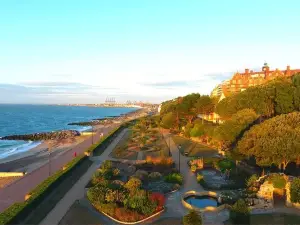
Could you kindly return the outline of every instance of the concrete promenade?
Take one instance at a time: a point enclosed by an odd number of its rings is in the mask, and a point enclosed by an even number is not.
[[[51,164],[49,167],[49,162],[46,163],[32,172],[27,174],[14,182],[1,189],[0,190],[0,213],[11,205],[15,203],[24,201],[25,195],[28,193],[48,177],[49,177],[49,173],[53,174],[74,158],[74,152],[78,155],[84,154],[84,152],[92,143],[92,137],[89,137],[84,141],[73,148],[69,150],[64,153],[52,158],[51,159]],[[113,126],[100,128],[94,136],[94,141],[99,140],[101,131],[106,134],[118,125]]]
[[[119,141],[120,141],[126,132],[128,130],[124,129],[105,150],[102,154],[101,156],[95,157],[98,160],[92,160],[94,161],[92,165],[89,169],[77,182],[67,193],[44,219],[40,224],[41,225],[50,225],[48,224],[54,225],[58,224],[63,217],[67,212],[74,202],[78,199],[82,199],[85,195],[85,187],[88,183],[94,173],[99,167],[102,163],[102,162],[106,160]]]

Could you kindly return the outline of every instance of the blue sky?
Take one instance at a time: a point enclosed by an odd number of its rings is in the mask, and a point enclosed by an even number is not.
[[[193,92],[208,94],[216,84],[230,77],[232,72],[246,68],[259,68],[266,60],[272,68],[285,68],[288,63],[293,68],[300,68],[299,58],[300,46],[299,14],[300,4],[298,0],[291,1],[248,0],[242,1],[174,0],[97,0],[93,1],[87,0],[0,0],[0,103],[92,103],[103,102],[107,96],[115,97],[117,101],[140,100],[156,102]]]

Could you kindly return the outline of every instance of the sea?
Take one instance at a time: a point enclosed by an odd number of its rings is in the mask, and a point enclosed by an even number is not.
[[[82,131],[90,129],[92,127],[72,126],[68,125],[68,123],[75,122],[80,122],[103,118],[110,116],[116,116],[136,110],[136,108],[106,108],[98,107],[76,106],[43,105],[12,105],[0,104],[0,137],[19,134],[28,134],[40,132],[46,132],[64,130],[75,130]],[[0,159],[2,159],[15,154],[28,151],[30,149],[35,147],[41,143],[37,141],[22,141],[0,140]]]

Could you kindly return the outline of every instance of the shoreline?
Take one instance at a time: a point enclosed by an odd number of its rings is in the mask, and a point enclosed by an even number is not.
[[[48,147],[50,143],[52,147],[51,154],[51,159],[56,158],[75,147],[82,142],[90,138],[91,134],[91,128],[81,131],[81,135],[79,136],[54,141],[52,140],[42,140],[40,144],[35,147],[22,152],[17,153],[4,158],[0,159],[0,172],[29,172],[33,171],[43,165],[49,161],[49,154]],[[97,133],[101,129],[110,128],[108,127],[114,126],[123,122],[143,115],[147,115],[147,111],[144,107],[143,109],[138,109],[112,118],[112,123],[103,125],[97,125],[93,126],[93,133]]]

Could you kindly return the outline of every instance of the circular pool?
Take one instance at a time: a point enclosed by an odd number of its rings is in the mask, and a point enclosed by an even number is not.
[[[191,205],[201,209],[203,209],[207,207],[215,207],[219,206],[217,199],[213,197],[207,196],[203,196],[191,195],[185,198],[184,197],[184,201]]]
[[[218,211],[223,210],[226,206],[218,203],[218,199],[219,197],[217,193],[209,191],[195,192],[197,191],[190,191],[188,192],[187,192],[183,195],[181,200],[184,207],[191,210],[192,209],[203,212],[206,211]]]

